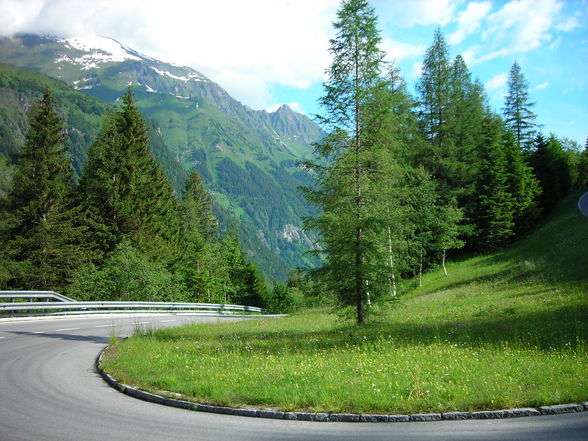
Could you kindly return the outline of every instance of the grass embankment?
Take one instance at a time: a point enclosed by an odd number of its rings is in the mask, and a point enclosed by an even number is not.
[[[452,264],[447,278],[439,270],[425,276],[422,287],[413,291],[373,323],[360,327],[341,320],[325,311],[304,312],[282,319],[215,325],[201,325],[146,333],[117,344],[103,362],[103,367],[121,381],[152,391],[166,390],[180,393],[186,399],[221,405],[358,413],[400,413],[495,409],[584,401],[588,398],[588,221],[573,210],[574,200],[568,200],[566,209],[560,210],[536,233],[503,252]]]

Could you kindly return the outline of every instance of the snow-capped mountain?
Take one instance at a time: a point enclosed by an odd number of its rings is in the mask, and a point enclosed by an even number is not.
[[[297,166],[298,161],[311,153],[310,145],[322,136],[320,128],[304,115],[293,112],[287,105],[272,113],[253,110],[234,99],[218,84],[193,68],[166,62],[144,55],[111,38],[93,36],[89,37],[61,38],[33,35],[18,35],[12,38],[0,38],[0,62],[37,71],[61,80],[80,91],[114,104],[130,85],[142,113],[155,121],[166,144],[186,171],[197,169],[220,205],[253,231],[243,241],[256,258],[265,253],[268,263],[273,253],[279,254],[283,262],[293,266],[305,266],[307,257],[300,257],[310,241],[300,229],[302,217],[310,214],[309,208],[297,189],[299,185],[308,183],[306,172]],[[281,263],[274,275],[284,276],[287,266]]]

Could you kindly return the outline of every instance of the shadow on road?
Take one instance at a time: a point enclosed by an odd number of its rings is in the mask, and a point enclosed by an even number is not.
[[[58,339],[66,341],[87,341],[104,344],[108,344],[109,340],[109,337],[103,336],[80,335],[65,333],[38,333],[23,331],[7,331],[7,332],[15,335],[24,336],[31,336],[35,337],[44,338]]]

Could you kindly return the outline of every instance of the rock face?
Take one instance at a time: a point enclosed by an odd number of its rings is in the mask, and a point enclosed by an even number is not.
[[[301,230],[301,217],[311,215],[312,211],[298,191],[298,186],[308,184],[309,175],[297,166],[298,161],[309,156],[312,150],[311,144],[323,136],[321,129],[310,119],[284,105],[274,112],[256,111],[235,100],[221,87],[203,74],[191,68],[157,60],[139,53],[110,38],[92,37],[62,39],[35,35],[18,35],[13,38],[0,38],[0,62],[37,71],[61,80],[80,91],[114,104],[126,89],[131,85],[141,112],[155,122],[155,129],[185,171],[197,170],[214,196],[220,218],[236,217],[241,223],[240,234],[245,246],[264,271],[274,278],[284,278],[290,266],[306,266],[314,263],[301,255],[312,241]]]

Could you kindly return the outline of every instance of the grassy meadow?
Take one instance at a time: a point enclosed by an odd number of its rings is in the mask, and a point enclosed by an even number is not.
[[[217,325],[197,325],[181,328],[144,332],[110,347],[101,366],[122,382],[155,392],[180,394],[185,399],[218,405],[316,411],[366,413],[399,413],[489,410],[583,401],[588,398],[588,220],[577,212],[574,198],[570,198],[533,234],[503,251],[448,264],[449,277],[439,269],[424,275],[422,287],[411,290],[398,301],[389,303],[367,325],[358,326],[333,314],[328,309],[303,311],[282,319],[268,319]]]

